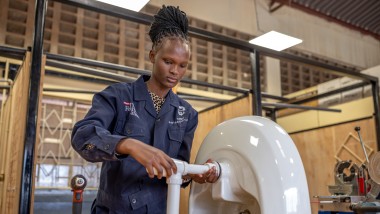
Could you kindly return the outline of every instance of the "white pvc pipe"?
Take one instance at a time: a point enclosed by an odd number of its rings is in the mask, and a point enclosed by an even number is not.
[[[180,187],[182,183],[182,175],[179,173],[175,173],[177,174],[173,174],[168,178],[167,179],[168,188],[167,203],[167,214],[177,214],[179,213],[180,193]]]
[[[177,173],[181,173],[182,175],[193,174],[202,174],[206,172],[210,169],[215,166],[216,170],[217,170],[217,174],[219,174],[219,167],[217,163],[215,162],[211,163],[207,163],[203,165],[189,164],[187,162],[175,159],[173,159],[177,167]]]
[[[167,204],[167,214],[179,214],[180,192],[180,187],[182,183],[182,176],[189,174],[203,174],[213,167],[215,167],[217,172],[217,176],[219,176],[220,172],[219,164],[216,162],[211,163],[207,163],[203,165],[189,164],[187,162],[178,160],[177,159],[173,159],[177,167],[177,173],[170,176],[167,180],[168,187]],[[166,177],[166,170],[163,171],[163,176]],[[157,175],[157,171],[154,167],[154,174]]]

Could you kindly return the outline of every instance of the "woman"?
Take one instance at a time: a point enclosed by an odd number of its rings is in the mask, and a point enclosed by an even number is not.
[[[84,119],[80,121],[74,126],[72,134],[72,147],[85,159],[92,162],[103,162],[100,178],[100,184],[97,197],[92,206],[92,213],[166,213],[167,183],[162,179],[164,170],[168,177],[177,171],[176,166],[171,158],[189,161],[191,146],[198,120],[196,111],[185,101],[172,92],[172,88],[176,86],[185,73],[190,59],[190,50],[188,38],[188,20],[185,13],[178,8],[170,6],[163,6],[154,17],[149,34],[153,44],[149,54],[149,58],[153,65],[152,76],[142,76],[133,83],[120,83],[112,85],[94,96],[92,107]],[[200,175],[189,175],[193,180],[200,183],[216,181],[216,169],[210,169],[207,173]],[[156,178],[154,174],[154,168],[158,172]],[[189,184],[185,182],[183,186]]]

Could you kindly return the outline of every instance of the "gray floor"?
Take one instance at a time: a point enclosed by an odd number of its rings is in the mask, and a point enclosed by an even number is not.
[[[34,213],[39,214],[68,214],[72,213],[72,201],[73,193],[69,190],[35,190],[34,209]],[[89,214],[91,206],[93,201],[96,196],[96,191],[85,190],[83,194],[82,214]]]

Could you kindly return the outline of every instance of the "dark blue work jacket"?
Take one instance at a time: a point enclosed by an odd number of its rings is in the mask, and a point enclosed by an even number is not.
[[[132,83],[118,83],[110,86],[101,92],[94,95],[92,106],[85,118],[75,124],[72,134],[72,146],[85,160],[92,162],[103,162],[100,178],[100,184],[96,201],[97,210],[108,210],[103,213],[166,213],[167,185],[165,179],[149,178],[145,168],[133,158],[129,156],[119,158],[115,156],[115,148],[118,142],[125,138],[133,138],[160,149],[173,158],[180,159],[188,162],[194,134],[198,121],[198,113],[185,101],[180,98],[170,90],[158,115],[157,114],[145,82],[150,76],[143,76]]]

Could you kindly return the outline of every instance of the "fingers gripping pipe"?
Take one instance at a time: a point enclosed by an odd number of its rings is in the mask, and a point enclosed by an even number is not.
[[[177,167],[177,173],[180,173],[181,175],[194,174],[202,174],[206,172],[212,168],[215,167],[218,176],[220,173],[220,168],[218,163],[214,161],[215,162],[210,163],[206,163],[202,165],[196,164],[188,164],[187,162],[175,159],[173,159]]]
[[[180,187],[182,183],[182,176],[189,174],[203,174],[212,168],[215,167],[218,178],[221,172],[220,166],[217,162],[207,163],[203,165],[192,164],[188,164],[187,162],[175,159],[173,159],[177,167],[177,173],[170,176],[166,181],[168,185],[167,208],[167,214],[179,214],[180,191]],[[164,170],[163,176],[166,176],[166,172]],[[154,168],[154,172],[157,176],[157,172]]]

